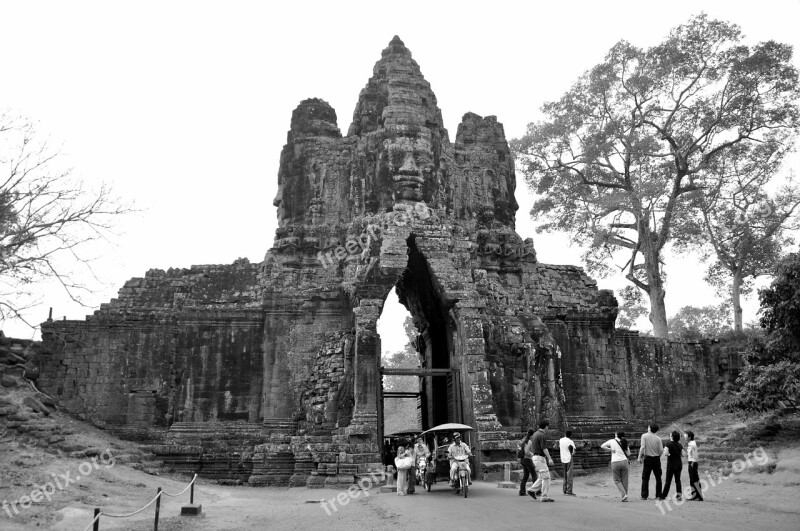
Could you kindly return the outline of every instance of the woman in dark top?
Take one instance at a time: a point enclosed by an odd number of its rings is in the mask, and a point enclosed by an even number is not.
[[[526,496],[526,485],[529,477],[531,481],[536,482],[537,476],[531,457],[531,438],[534,433],[534,429],[529,429],[526,436],[520,444],[524,456],[520,458],[520,463],[523,468],[523,475],[520,486],[519,496]],[[535,494],[531,495],[535,498]]]
[[[679,441],[681,436],[678,431],[671,432],[671,441],[666,444],[662,455],[667,456],[666,476],[661,500],[667,498],[673,476],[675,477],[676,495],[676,499],[681,500],[682,485],[680,477],[682,469],[682,463],[681,458],[684,454],[683,447]]]

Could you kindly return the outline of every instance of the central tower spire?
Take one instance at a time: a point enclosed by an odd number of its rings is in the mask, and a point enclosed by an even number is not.
[[[348,136],[365,134],[383,127],[392,130],[423,127],[444,131],[442,116],[435,95],[421,73],[419,66],[413,59],[410,51],[398,36],[394,37],[382,52],[382,58],[374,65],[373,74],[366,86],[361,92],[353,116],[353,121],[348,131]]]

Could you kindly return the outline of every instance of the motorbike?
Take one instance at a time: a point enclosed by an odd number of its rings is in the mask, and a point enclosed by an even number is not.
[[[424,456],[418,458],[416,470],[416,476],[415,480],[417,485],[424,484],[425,482],[426,472],[427,466],[427,462]]]
[[[424,482],[426,491],[430,492],[432,484],[436,483],[436,464],[432,455],[429,462],[426,462],[426,466],[424,478]]]
[[[450,474],[453,462],[450,458],[449,449],[452,441],[448,439],[454,432],[458,432],[465,437],[467,446],[469,446],[469,432],[473,430],[471,426],[455,423],[446,423],[427,430],[420,435],[428,444],[431,451],[429,461],[426,465],[425,484],[426,491],[430,491],[432,485],[438,481],[444,481],[444,485],[451,486]],[[466,477],[458,483],[457,494],[461,492],[460,483],[464,483],[468,486],[470,482],[470,475],[466,468],[470,460],[468,456],[464,465],[465,469],[462,474]],[[463,488],[466,497],[467,491]]]
[[[457,464],[456,480],[453,486],[455,490],[455,494],[458,495],[462,489],[464,496],[466,499],[468,495],[468,488],[470,481],[470,474],[468,466],[469,460],[467,455],[455,457],[454,459]]]

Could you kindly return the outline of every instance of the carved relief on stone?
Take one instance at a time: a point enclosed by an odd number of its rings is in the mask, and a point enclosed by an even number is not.
[[[533,244],[533,240],[529,238],[523,241],[516,233],[505,231],[479,230],[477,236],[477,245],[471,249],[471,257],[480,264],[511,261],[536,262],[536,253]]]

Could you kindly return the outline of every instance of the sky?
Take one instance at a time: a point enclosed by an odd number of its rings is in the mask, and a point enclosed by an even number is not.
[[[56,284],[36,286],[42,301],[25,315],[33,323],[44,321],[51,306],[55,318],[81,319],[113,296],[128,278],[143,276],[148,269],[229,263],[242,256],[259,263],[271,246],[278,219],[272,201],[276,193],[280,150],[285,142],[292,111],[302,99],[319,96],[335,108],[340,129],[346,134],[357,99],[383,49],[396,34],[403,40],[435,92],[452,142],[462,114],[496,115],[509,139],[523,135],[529,122],[541,119],[540,106],[564,93],[582,72],[602,61],[606,51],[621,38],[643,48],[657,43],[673,28],[701,11],[741,25],[747,44],[772,39],[800,47],[800,1],[674,1],[669,4],[634,2],[424,2],[412,0],[396,3],[343,1],[265,2],[152,2],[12,1],[0,1],[0,73],[0,107],[12,109],[36,122],[39,134],[62,146],[62,162],[89,185],[109,184],[124,201],[133,203],[140,212],[118,220],[112,243],[91,250],[95,278],[85,277],[95,292],[83,298],[88,308],[72,303]],[[685,305],[713,304],[713,291],[702,282],[702,269],[694,259],[667,257],[667,308],[670,315]],[[528,214],[534,200],[518,174],[517,231],[524,237],[533,237],[540,262],[579,265],[581,250],[569,245],[566,236],[538,234]],[[18,321],[3,323],[6,336],[34,337],[37,333]],[[626,284],[618,279],[600,279],[600,287],[618,289]],[[745,321],[755,318],[755,297],[746,306]],[[403,317],[389,319],[400,327]]]

